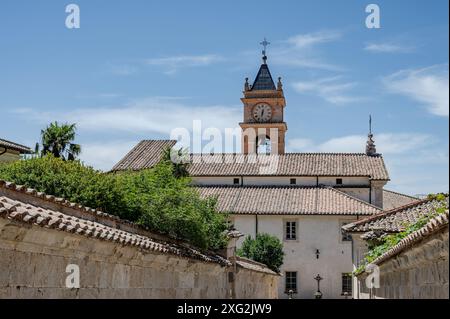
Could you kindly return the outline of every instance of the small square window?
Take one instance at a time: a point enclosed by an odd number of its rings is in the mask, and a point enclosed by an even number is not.
[[[233,183],[235,185],[239,185],[240,183],[240,179],[238,178],[234,178]]]
[[[342,178],[337,178],[336,181],[336,185],[342,185],[343,183],[343,182]]]
[[[286,293],[290,291],[291,291],[294,293],[298,292],[297,291],[297,272],[293,272],[287,271],[285,274],[285,289]]]
[[[297,238],[296,234],[297,232],[297,225],[296,221],[286,221],[285,224],[285,239],[288,240],[296,240]]]
[[[296,178],[291,178],[290,181],[291,186],[292,185],[296,185],[297,183],[297,182]]]
[[[348,273],[343,273],[342,276],[342,295],[352,296],[352,274]]]

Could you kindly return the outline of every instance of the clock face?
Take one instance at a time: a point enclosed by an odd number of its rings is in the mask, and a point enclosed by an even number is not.
[[[253,116],[256,121],[261,122],[265,122],[270,120],[272,116],[272,109],[270,105],[266,104],[257,104],[253,109]]]

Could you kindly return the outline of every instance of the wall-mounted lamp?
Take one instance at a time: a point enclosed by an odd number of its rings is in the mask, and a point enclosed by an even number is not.
[[[319,259],[320,252],[319,249],[316,249],[316,259]]]

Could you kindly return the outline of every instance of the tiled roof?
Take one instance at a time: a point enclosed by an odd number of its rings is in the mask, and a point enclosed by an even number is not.
[[[229,261],[220,256],[213,253],[203,252],[188,244],[167,238],[161,235],[152,233],[130,222],[122,220],[115,216],[110,215],[52,196],[41,193],[35,190],[20,186],[0,180],[0,218],[4,218],[51,229],[68,232],[100,240],[107,240],[122,245],[133,246],[143,250],[154,251],[209,262],[218,263],[222,265],[230,265]]]
[[[190,175],[195,176],[254,176],[259,175],[294,176],[367,176],[375,180],[389,180],[389,176],[383,160],[382,156],[368,156],[363,153],[288,153],[281,155],[255,155],[233,154],[214,154],[214,156],[207,154],[202,155],[198,154],[192,155],[192,162],[188,168]],[[272,166],[276,170],[271,170]]]
[[[421,199],[415,197],[403,194],[388,190],[384,189],[383,192],[383,209],[386,210],[390,210],[409,204],[420,200]]]
[[[335,189],[328,187],[310,187],[288,186],[281,187],[265,186],[198,186],[196,188],[204,199],[210,196],[218,198],[218,211],[236,214],[299,215],[310,215],[314,214],[323,215],[372,215],[382,211],[378,208]]]
[[[262,64],[260,68],[253,84],[251,88],[251,91],[262,90],[276,90],[276,88],[271,75],[267,64]]]
[[[388,232],[399,232],[404,230],[406,224],[410,224],[415,222],[422,217],[434,212],[439,207],[448,207],[448,197],[447,201],[429,200],[428,199],[419,201],[388,211],[383,212],[356,222],[348,224],[343,227],[344,230],[350,232],[377,232],[380,234]]]
[[[129,170],[139,170],[147,168],[151,168],[161,161],[165,148],[172,148],[176,144],[176,140],[143,140],[136,145],[131,151],[112,168],[112,171]]]
[[[236,264],[241,267],[247,269],[254,271],[265,273],[273,275],[280,275],[275,272],[271,270],[264,264],[254,261],[253,260],[237,256],[236,260]]]
[[[0,148],[4,148],[13,150],[18,151],[23,154],[29,154],[33,152],[29,147],[19,144],[7,140],[1,139],[0,140]]]
[[[191,154],[191,162],[188,167],[189,175],[194,176],[255,176],[259,175],[274,176],[366,176],[374,180],[389,180],[389,176],[381,155],[369,156],[364,153],[289,153],[281,155],[252,155],[219,153],[212,156],[208,154]],[[150,168],[158,163],[162,159],[163,150],[167,147],[173,147],[177,142],[173,140],[144,140],[137,145],[120,161],[113,167],[112,171],[129,170],[138,170]]]
[[[373,261],[372,264],[379,265],[384,262],[397,255],[426,238],[442,230],[448,230],[449,220],[449,210],[431,219],[425,226],[418,230],[412,233],[403,239],[396,245],[390,249],[382,255]]]

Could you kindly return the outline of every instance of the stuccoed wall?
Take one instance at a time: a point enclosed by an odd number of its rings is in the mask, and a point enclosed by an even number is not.
[[[449,299],[449,261],[448,257],[449,245],[448,228],[444,231],[436,234],[428,238],[393,258],[385,262],[380,265],[380,288],[372,290],[372,298],[405,299]],[[361,291],[359,297],[363,299],[370,298],[370,293],[364,282],[366,277],[363,275],[358,277],[358,281]]]
[[[0,217],[0,298],[229,298],[229,286],[227,273],[230,269],[215,263],[209,263],[156,252],[143,251],[131,246],[123,246],[109,242],[36,226],[30,226]],[[238,283],[237,298],[276,298],[278,277],[241,268],[236,277]],[[65,284],[67,276],[66,270],[67,264],[77,264],[80,270],[80,289],[68,289]]]
[[[258,233],[267,233],[275,236],[282,241],[285,254],[281,272],[284,276],[286,271],[297,271],[298,293],[293,296],[299,299],[313,299],[317,288],[317,281],[313,279],[319,274],[324,278],[320,283],[320,287],[324,299],[342,299],[342,273],[351,273],[353,269],[352,258],[352,242],[342,242],[341,228],[342,223],[356,221],[354,216],[276,215],[257,215],[241,215],[232,215],[233,224],[239,231],[247,236],[255,237],[256,227],[256,221],[258,225]],[[284,220],[295,220],[298,224],[297,232],[298,240],[292,241],[284,240]],[[278,288],[278,295],[281,300],[289,297],[285,293],[285,277],[280,277]],[[240,248],[245,237],[241,237],[236,245]],[[320,252],[319,259],[315,256],[318,248]]]

